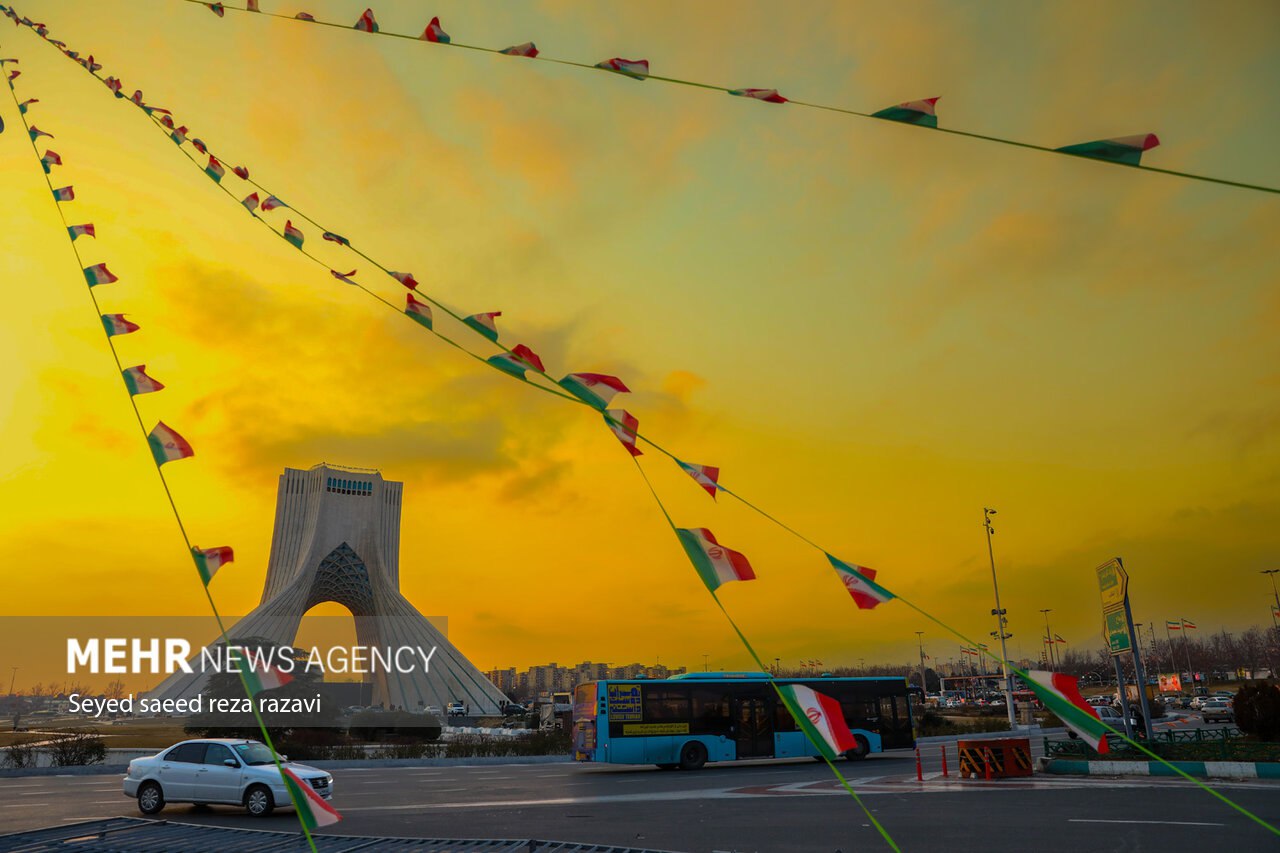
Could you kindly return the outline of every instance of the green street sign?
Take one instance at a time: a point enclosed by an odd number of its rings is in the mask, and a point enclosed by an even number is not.
[[[1103,607],[1104,611],[1122,606],[1126,598],[1128,577],[1119,558],[1114,559],[1096,569]]]
[[[1106,641],[1111,655],[1116,656],[1132,652],[1132,647],[1128,624],[1124,607],[1104,611],[1104,637]]]

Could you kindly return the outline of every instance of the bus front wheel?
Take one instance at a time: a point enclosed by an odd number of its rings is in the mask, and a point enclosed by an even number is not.
[[[845,753],[846,758],[850,760],[859,760],[863,759],[869,754],[870,750],[868,741],[861,735],[855,735],[856,746]]]
[[[685,744],[681,749],[679,767],[683,770],[696,770],[703,767],[707,759],[707,751],[703,743],[692,741]]]

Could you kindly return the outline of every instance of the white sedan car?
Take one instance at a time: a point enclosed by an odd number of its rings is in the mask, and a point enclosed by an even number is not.
[[[123,782],[123,793],[138,800],[139,811],[148,815],[159,813],[167,803],[226,804],[244,806],[253,816],[267,816],[277,807],[290,807],[292,802],[270,749],[260,742],[240,739],[200,739],[184,741],[153,756],[131,760]],[[324,771],[288,761],[283,755],[280,762],[325,800],[331,799],[333,786],[332,776]]]

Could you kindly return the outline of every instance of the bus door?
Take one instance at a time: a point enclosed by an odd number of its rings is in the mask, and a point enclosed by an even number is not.
[[[774,734],[769,711],[763,698],[757,697],[742,697],[734,700],[733,705],[734,734],[738,758],[763,757],[772,757],[774,753]]]

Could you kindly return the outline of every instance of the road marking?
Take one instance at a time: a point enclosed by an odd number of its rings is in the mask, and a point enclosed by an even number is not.
[[[1101,819],[1069,819],[1069,822],[1091,823],[1122,824],[1164,825],[1175,826],[1196,826],[1219,827],[1226,826],[1222,823],[1202,822],[1170,821],[1141,820]]]
[[[38,806],[43,806],[50,805],[47,803],[35,803],[25,802],[21,804],[0,806],[4,808],[32,808]]]

